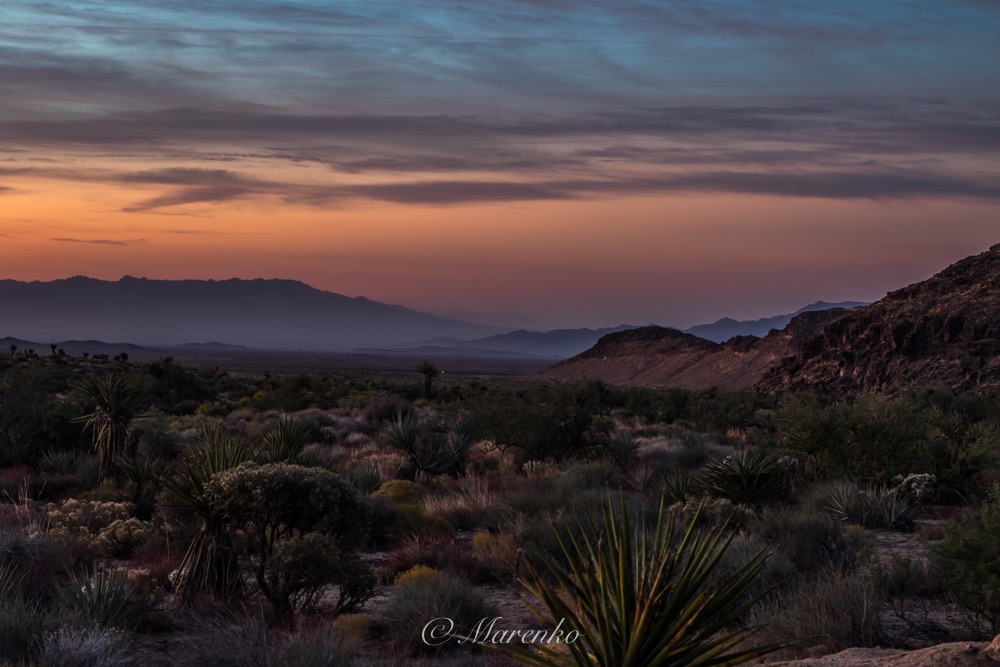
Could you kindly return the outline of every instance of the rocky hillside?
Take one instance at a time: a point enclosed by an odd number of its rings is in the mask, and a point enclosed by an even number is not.
[[[713,386],[736,389],[754,386],[763,391],[821,392],[839,394],[865,392],[891,393],[907,387],[944,385],[961,392],[984,392],[1000,388],[1000,244],[983,253],[960,261],[931,278],[896,291],[869,306],[801,314],[786,327],[762,337],[738,337],[719,345],[672,329],[649,327],[604,336],[592,349],[550,368],[545,374],[552,379],[594,378],[617,384],[659,387],[705,388]]]
[[[961,260],[927,280],[890,293],[882,299],[866,307],[855,309],[827,325],[820,333],[766,373],[757,386],[766,391],[877,392],[888,393],[905,387],[928,385],[946,385],[957,391],[983,392],[1000,387],[1000,245],[995,245],[986,252]]]
[[[551,379],[564,380],[597,378],[613,384],[698,389],[713,387],[740,389],[754,384],[784,358],[792,354],[804,341],[812,338],[829,322],[845,315],[847,311],[838,309],[804,313],[794,318],[784,330],[771,332],[767,337],[740,336],[719,344],[673,329],[658,327],[645,327],[606,335],[590,350],[550,367],[544,374]]]

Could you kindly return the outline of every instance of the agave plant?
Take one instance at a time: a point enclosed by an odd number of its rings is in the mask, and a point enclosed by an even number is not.
[[[232,540],[224,515],[212,501],[207,491],[209,483],[214,475],[255,459],[258,452],[245,438],[228,434],[218,424],[202,427],[198,445],[189,450],[177,474],[159,477],[159,482],[172,493],[179,507],[200,517],[201,523],[182,560],[174,586],[176,591],[189,597],[203,591],[209,591],[225,596],[233,596],[242,589],[242,578]]]
[[[134,421],[142,416],[141,408],[147,398],[127,374],[112,372],[101,376],[85,375],[74,388],[75,393],[85,402],[94,406],[93,411],[78,419],[92,429],[93,448],[101,463],[102,475],[110,475],[116,468],[117,460],[134,457],[137,441]]]
[[[505,645],[517,661],[537,666],[596,665],[611,667],[639,667],[740,664],[778,649],[780,645],[744,647],[753,629],[736,625],[743,614],[768,593],[747,594],[767,559],[762,551],[730,570],[720,564],[733,536],[699,534],[692,527],[681,533],[661,507],[655,526],[641,525],[634,531],[623,500],[617,506],[609,499],[604,506],[602,526],[584,520],[579,531],[556,531],[562,559],[536,550],[523,583],[535,600],[526,602],[538,618],[552,628],[561,621],[566,640],[563,644]],[[569,642],[571,632],[580,633]]]

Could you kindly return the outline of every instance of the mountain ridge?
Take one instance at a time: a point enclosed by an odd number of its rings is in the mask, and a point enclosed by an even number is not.
[[[65,279],[27,282],[0,279],[0,336],[39,340],[84,339],[123,340],[146,346],[179,345],[195,339],[221,341],[233,345],[277,349],[349,350],[360,345],[391,343],[433,336],[477,337],[505,332],[509,329],[472,323],[413,310],[406,307],[319,290],[299,281],[282,279],[162,280],[126,276],[116,282],[76,276]]]

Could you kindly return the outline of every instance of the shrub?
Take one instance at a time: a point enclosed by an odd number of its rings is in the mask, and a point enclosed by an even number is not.
[[[353,552],[367,534],[370,510],[349,484],[331,471],[283,463],[265,464],[247,463],[215,475],[207,489],[208,500],[228,520],[245,531],[248,541],[244,556],[253,569],[258,587],[279,614],[291,611],[300,603],[310,604],[320,588],[335,581],[339,575],[357,570],[357,566],[350,564]],[[324,536],[282,545],[283,541],[302,540],[311,533]],[[336,556],[322,556],[322,549],[331,550]],[[308,572],[307,564],[323,571]],[[282,571],[281,566],[288,566],[289,572]]]
[[[121,559],[129,558],[134,554],[135,550],[149,538],[153,531],[151,523],[133,518],[123,520],[116,520],[100,531],[97,537],[97,543],[103,553],[111,557]]]
[[[386,559],[380,570],[380,576],[383,581],[390,582],[400,573],[419,565],[425,566],[438,570],[446,570],[457,573],[474,582],[496,580],[493,571],[494,564],[489,563],[464,549],[457,548],[451,539],[438,537],[432,538],[420,538],[414,537],[406,540],[398,547],[387,554]]]
[[[754,527],[755,533],[783,552],[801,571],[811,572],[823,567],[848,567],[855,564],[856,555],[844,539],[840,524],[832,517],[812,511],[797,511],[781,509],[764,511]]]
[[[106,629],[91,627],[66,627],[53,632],[45,633],[42,637],[38,654],[38,663],[44,667],[126,667],[134,663],[129,654],[130,644],[126,635],[120,630]]]
[[[775,650],[777,646],[740,648],[741,643],[751,635],[751,628],[733,628],[733,624],[762,597],[758,595],[739,603],[762,570],[766,556],[762,551],[731,571],[719,566],[731,541],[716,533],[712,538],[689,530],[682,534],[675,530],[675,521],[666,518],[662,504],[656,522],[634,528],[623,501],[616,504],[609,499],[605,506],[603,524],[582,520],[578,538],[562,531],[558,536],[568,568],[552,557],[536,553],[525,586],[540,604],[532,607],[536,615],[551,628],[561,621],[567,632],[580,632],[579,639],[556,648],[541,643],[531,648],[511,644],[504,647],[519,660],[534,665],[591,665],[595,655],[601,664],[654,666],[658,665],[738,664]]]
[[[265,578],[270,588],[269,598],[287,602],[290,610],[299,611],[313,608],[327,589],[337,585],[339,592],[333,612],[339,613],[353,609],[367,601],[374,593],[376,578],[371,569],[354,555],[341,547],[337,538],[317,533],[307,534],[282,540],[275,545],[273,553],[267,564]]]
[[[692,526],[702,529],[717,529],[725,526],[733,530],[739,530],[747,528],[754,518],[754,512],[744,507],[736,505],[725,499],[719,498],[691,497],[686,502],[670,505],[667,509],[668,516],[686,526]]]
[[[799,641],[794,645],[797,652],[804,654],[810,646],[822,645],[825,652],[836,652],[853,646],[877,646],[883,636],[880,618],[882,597],[871,580],[859,574],[844,574],[834,571],[803,579],[799,587],[778,604],[755,612],[750,620],[762,627],[758,634],[764,641],[781,642]]]
[[[492,570],[497,578],[501,580],[508,579],[517,572],[521,551],[516,539],[513,535],[505,532],[495,533],[487,531],[478,531],[473,535],[472,546],[474,551]]]
[[[383,499],[393,505],[417,505],[421,504],[426,500],[427,492],[425,488],[415,482],[404,480],[395,480],[384,483],[372,496]]]
[[[487,601],[476,588],[465,580],[447,572],[440,572],[433,576],[422,576],[403,581],[393,592],[382,614],[393,640],[412,651],[429,650],[436,648],[453,648],[458,645],[452,640],[446,641],[434,648],[424,642],[422,634],[425,627],[432,619],[446,618],[454,621],[456,631],[460,634],[467,632],[483,619],[496,617],[498,613],[496,607]]]
[[[979,511],[947,525],[944,540],[933,545],[932,552],[940,569],[945,588],[964,606],[988,620],[995,634],[1000,628],[1000,487],[994,487],[991,497],[980,506]]]

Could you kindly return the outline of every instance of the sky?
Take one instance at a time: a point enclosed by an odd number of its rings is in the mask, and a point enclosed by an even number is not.
[[[81,274],[110,280],[129,275],[163,279],[292,278],[331,291],[494,324],[540,328],[652,323],[685,327],[726,316],[749,319],[793,311],[813,301],[873,300],[1000,241],[1000,3],[991,0],[691,1],[484,0],[192,1],[4,0],[0,25],[0,279],[49,280]]]

